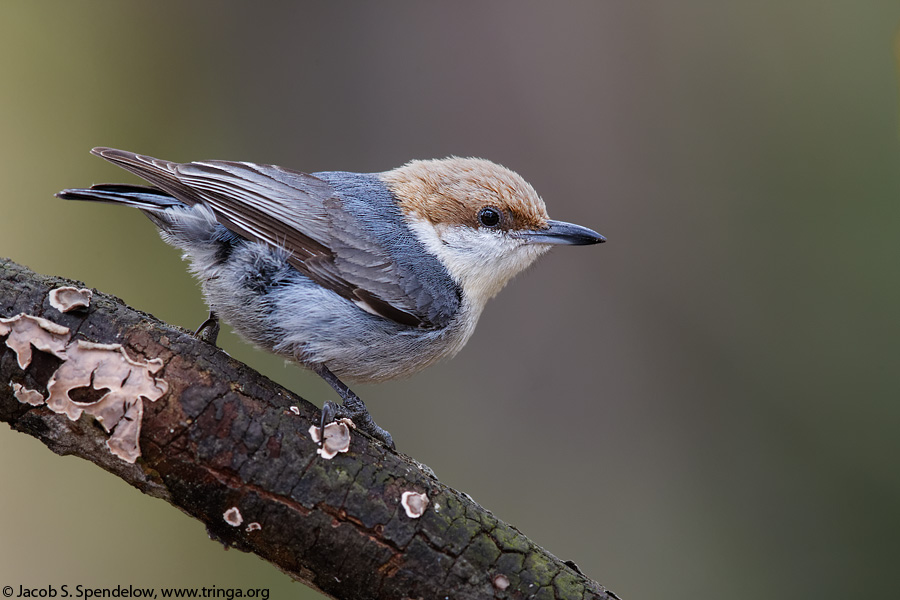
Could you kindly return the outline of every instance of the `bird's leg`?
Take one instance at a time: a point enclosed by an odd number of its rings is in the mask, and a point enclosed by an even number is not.
[[[216,341],[220,330],[220,326],[218,317],[214,311],[210,310],[208,318],[200,325],[193,335],[197,338],[216,346]]]
[[[310,365],[311,369],[326,381],[342,398],[342,406],[328,400],[323,406],[320,426],[323,432],[325,425],[334,421],[339,418],[346,417],[351,419],[358,429],[381,441],[391,449],[395,448],[391,435],[375,423],[363,402],[359,397],[322,363]]]

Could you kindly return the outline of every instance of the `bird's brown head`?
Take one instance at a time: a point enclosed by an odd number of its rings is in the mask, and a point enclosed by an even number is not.
[[[516,173],[504,167],[483,159],[450,157],[445,159],[413,161],[399,168],[380,174],[382,180],[393,194],[404,217],[425,247],[440,260],[463,289],[465,294],[480,306],[500,291],[507,282],[555,244],[589,244],[603,241],[602,236],[586,228],[549,219],[544,202],[531,185]]]

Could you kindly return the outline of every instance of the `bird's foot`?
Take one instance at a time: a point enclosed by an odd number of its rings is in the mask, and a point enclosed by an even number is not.
[[[319,363],[308,366],[321,377],[341,396],[343,403],[339,405],[332,402],[327,402],[323,405],[321,421],[321,426],[323,433],[325,425],[340,418],[348,418],[353,422],[357,429],[364,432],[383,443],[391,449],[396,449],[392,437],[387,431],[377,425],[372,418],[363,401],[323,364]]]
[[[365,406],[354,393],[351,398],[346,398],[343,405],[328,401],[324,403],[321,415],[320,427],[323,432],[325,426],[342,418],[349,418],[358,430],[362,431],[385,444],[388,448],[395,449],[395,445],[390,433],[376,424]]]

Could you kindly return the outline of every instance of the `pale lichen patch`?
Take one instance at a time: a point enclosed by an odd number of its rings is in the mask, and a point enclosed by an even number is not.
[[[160,358],[144,362],[130,359],[121,344],[99,344],[78,340],[66,348],[66,360],[52,376],[47,386],[50,394],[47,400],[48,407],[55,412],[65,414],[72,420],[77,420],[84,413],[94,416],[111,435],[106,444],[111,452],[127,462],[133,463],[140,456],[139,439],[143,410],[143,400],[156,401],[168,391],[167,381],[152,376],[164,366]],[[75,402],[68,393],[75,389],[86,387],[107,392],[96,402]]]
[[[70,286],[63,286],[50,291],[49,296],[49,301],[52,307],[63,313],[80,308],[85,308],[89,306],[92,298],[92,290],[88,289],[81,289]]]
[[[493,586],[497,589],[501,591],[505,590],[509,587],[510,583],[508,577],[502,574],[499,574],[494,576],[492,580]]]
[[[422,516],[426,510],[429,500],[426,494],[412,491],[404,491],[401,496],[401,504],[409,518],[418,518]]]
[[[48,381],[46,404],[54,412],[64,414],[74,422],[84,413],[94,416],[111,436],[106,443],[111,452],[126,462],[134,463],[140,455],[139,440],[143,411],[143,400],[156,401],[168,391],[167,381],[153,376],[164,366],[162,360],[157,358],[144,362],[130,359],[121,344],[100,344],[79,340],[70,343],[70,329],[41,317],[21,313],[13,317],[0,319],[0,337],[6,336],[6,345],[15,352],[19,367],[24,370],[32,363],[33,348],[52,354],[63,361]],[[46,401],[41,393],[16,383],[12,385],[17,401],[39,407]],[[97,400],[77,401],[72,399],[70,392],[80,388],[87,388],[106,393]],[[51,292],[51,303],[57,304]],[[90,291],[69,288],[78,292]]]
[[[236,527],[240,526],[243,522],[243,518],[238,508],[236,507],[231,507],[223,513],[223,517],[226,523],[231,526]]]
[[[34,406],[39,406],[45,404],[45,397],[38,391],[26,388],[21,383],[13,383],[12,386],[15,398],[22,403]]]
[[[324,429],[324,442],[320,428],[314,425],[310,427],[309,434],[313,441],[317,443],[322,442],[319,448],[317,448],[317,453],[325,459],[331,459],[339,453],[348,452],[351,440],[350,429],[356,429],[355,424],[349,419],[343,418],[326,425]]]
[[[6,345],[16,353],[19,367],[24,370],[30,365],[32,357],[32,347],[44,352],[48,352],[63,360],[66,358],[65,349],[70,337],[69,329],[43,318],[21,313],[11,318],[0,318],[0,336],[7,336]]]

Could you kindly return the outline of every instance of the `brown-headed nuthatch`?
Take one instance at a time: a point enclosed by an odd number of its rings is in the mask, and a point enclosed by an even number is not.
[[[298,362],[324,378],[340,395],[344,404],[324,403],[322,424],[346,415],[360,428],[393,447],[391,436],[373,422],[363,403],[340,379],[372,383],[409,375],[458,352],[472,335],[485,303],[552,245],[585,245],[603,242],[605,238],[588,228],[549,219],[543,202],[531,186],[514,172],[485,160],[468,158],[416,161],[383,173],[320,172],[308,174],[276,166],[224,161],[176,163],[109,148],[94,148],[93,153],[143,178],[152,185],[104,184],[59,192],[60,198],[107,202],[138,207],[158,226],[165,241],[181,249],[202,286],[211,316],[203,326],[217,330],[219,316],[252,343]]]

